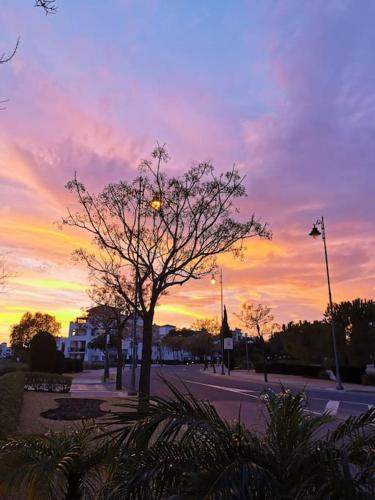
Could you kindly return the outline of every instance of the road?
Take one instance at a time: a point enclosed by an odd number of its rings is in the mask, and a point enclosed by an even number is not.
[[[167,365],[152,367],[152,376],[151,391],[153,395],[167,395],[169,392],[162,380],[162,376],[180,388],[184,385],[198,398],[211,400],[221,415],[230,419],[236,419],[240,416],[241,420],[247,425],[258,426],[264,421],[263,416],[264,406],[259,398],[266,385],[262,382],[250,378],[239,379],[234,371],[231,376],[226,375],[214,374],[209,370],[203,371],[202,366],[196,365],[183,366]],[[344,419],[351,415],[357,415],[375,404],[375,392],[354,390],[336,391],[333,384],[326,387],[304,387],[304,385],[295,382],[284,385],[295,392],[304,389],[308,399],[308,410],[319,415],[328,410],[339,419]],[[119,393],[114,392],[113,383],[101,384],[100,379],[101,371],[84,372],[76,377],[72,386],[72,397],[112,397],[116,395],[124,398],[130,379],[130,368],[124,368],[124,380],[125,390]],[[280,383],[271,381],[267,386],[276,391],[280,391]],[[140,370],[138,366],[138,375]]]

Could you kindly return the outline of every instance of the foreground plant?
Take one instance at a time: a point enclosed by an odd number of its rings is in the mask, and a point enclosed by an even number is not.
[[[72,499],[177,500],[314,499],[371,499],[375,494],[375,408],[337,425],[337,421],[329,415],[311,415],[306,408],[306,399],[303,393],[294,395],[288,390],[283,390],[278,394],[268,390],[262,395],[266,421],[264,432],[259,434],[246,428],[240,421],[230,422],[220,417],[211,402],[196,399],[185,386],[184,392],[166,382],[172,394],[169,398],[152,398],[149,405],[140,411],[137,404],[130,402],[125,405],[126,411],[112,415],[102,432],[86,427],[77,432],[57,434],[13,440],[0,448],[0,486],[10,488],[12,493],[19,492],[31,499]]]
[[[218,499],[355,499],[372,498],[375,493],[375,409],[370,410],[358,417],[353,417],[337,426],[335,419],[327,414],[316,416],[306,411],[306,399],[303,393],[294,395],[288,390],[283,390],[279,395],[267,390],[262,397],[266,412],[266,424],[264,433],[258,434],[238,422],[231,423],[220,417],[212,404],[207,401],[199,401],[190,393],[184,394],[175,387],[167,383],[172,393],[172,398],[153,398],[147,410],[137,416],[137,421],[133,423],[134,413],[117,414],[117,424],[121,424],[116,437],[120,444],[117,464],[112,471],[112,482],[109,486],[108,497],[115,499]],[[335,422],[335,430],[327,430],[327,424]]]
[[[106,479],[108,467],[106,461],[109,455],[105,447],[105,439],[99,447],[96,439],[99,430],[91,425],[83,424],[74,430],[63,432],[54,432],[43,435],[33,435],[25,437],[12,439],[0,446],[0,497],[11,498],[24,498],[36,500],[54,500],[67,499],[71,500],[88,499],[96,499],[99,492]]]

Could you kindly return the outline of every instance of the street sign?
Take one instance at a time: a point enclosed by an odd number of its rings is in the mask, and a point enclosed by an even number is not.
[[[224,350],[233,350],[233,339],[230,337],[226,337],[228,338],[224,338]]]

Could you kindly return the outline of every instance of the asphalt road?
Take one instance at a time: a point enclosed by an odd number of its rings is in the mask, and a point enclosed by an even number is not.
[[[238,418],[240,406],[242,419],[246,423],[258,423],[263,411],[263,406],[259,397],[265,388],[265,383],[249,380],[238,380],[233,376],[214,374],[210,370],[202,371],[202,366],[192,366],[183,367],[166,366],[161,369],[153,368],[154,375],[161,374],[152,378],[152,394],[166,394],[160,375],[177,385],[186,384],[190,391],[197,397],[207,399],[214,403],[220,413],[229,418]],[[327,411],[339,418],[346,418],[352,415],[357,415],[375,405],[375,393],[349,390],[343,391],[338,391],[334,388],[315,389],[297,385],[294,383],[289,385],[285,383],[284,387],[288,387],[294,392],[301,390],[305,391],[307,398],[309,410],[317,414]],[[277,392],[281,389],[280,382],[270,382],[266,386]]]
[[[185,385],[197,398],[210,400],[221,414],[229,419],[241,419],[246,425],[257,426],[262,424],[264,409],[260,396],[265,388],[265,383],[248,379],[239,381],[235,374],[233,376],[213,374],[211,370],[203,371],[200,365],[179,366],[173,365],[166,365],[162,367],[152,367],[151,394],[160,396],[168,395],[169,391],[162,379],[163,377],[181,389]],[[353,390],[338,391],[333,387],[321,388],[310,388],[294,383],[289,385],[292,391],[305,390],[307,397],[309,411],[320,414],[328,410],[340,420],[352,415],[357,415],[375,404],[375,392],[365,392]],[[113,392],[113,383],[105,385],[98,383],[102,372],[81,373],[74,381],[72,395],[76,397],[96,397],[106,395],[114,395],[125,396],[130,380],[130,368],[124,368],[124,391],[119,394]],[[271,382],[266,385],[275,391],[280,391],[280,382]],[[283,387],[288,387],[287,382]],[[137,371],[139,376],[140,367]]]

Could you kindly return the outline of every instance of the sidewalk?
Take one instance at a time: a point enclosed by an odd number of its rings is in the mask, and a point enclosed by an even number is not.
[[[103,370],[85,370],[82,372],[74,374],[70,392],[72,397],[103,397],[107,399],[110,398],[128,398],[127,391],[125,387],[120,391],[115,390],[115,381],[113,369],[110,371],[111,377],[107,382],[103,382],[102,378],[103,374]]]
[[[248,371],[246,370],[232,370],[229,377],[227,373],[223,376],[220,372],[220,367],[216,367],[216,374],[213,373],[211,367],[206,370],[201,370],[203,374],[219,377],[224,377],[228,380],[230,379],[258,383],[268,387],[269,383],[290,386],[297,386],[301,388],[305,388],[319,390],[330,390],[337,391],[335,381],[309,378],[291,375],[277,374],[268,374],[268,383],[264,382],[264,377],[263,373],[257,373],[253,370]],[[368,386],[356,384],[343,383],[344,389],[347,392],[354,392],[375,393],[375,386]]]

